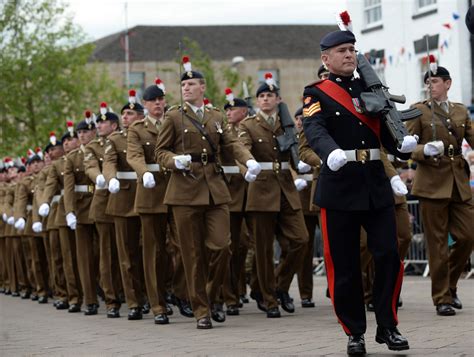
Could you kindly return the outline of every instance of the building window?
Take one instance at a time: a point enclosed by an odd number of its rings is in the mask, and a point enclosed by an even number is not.
[[[383,49],[378,50],[376,49],[371,49],[370,51],[364,54],[368,60],[374,70],[382,83],[385,85],[386,81],[385,80],[385,67],[386,63],[385,56],[385,50]]]
[[[138,98],[141,98],[145,88],[145,72],[130,72],[130,88],[127,89],[135,89],[137,93]],[[124,75],[124,80],[125,78],[125,73]],[[124,85],[126,85],[125,82]]]
[[[365,23],[366,27],[370,27],[381,24],[382,20],[382,7],[381,0],[364,0],[364,15]]]
[[[417,10],[419,12],[427,11],[432,9],[436,7],[437,1],[438,0],[416,0]]]
[[[263,69],[258,71],[258,86],[259,86],[265,82],[265,74],[269,72],[270,73],[273,75],[273,78],[277,86],[280,87],[279,82],[279,70],[277,69]]]

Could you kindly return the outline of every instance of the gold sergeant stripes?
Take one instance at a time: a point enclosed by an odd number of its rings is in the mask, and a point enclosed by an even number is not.
[[[312,116],[317,113],[321,111],[320,103],[319,101],[312,104],[312,105],[307,108],[305,108],[303,109],[303,113],[304,117],[308,117]]]

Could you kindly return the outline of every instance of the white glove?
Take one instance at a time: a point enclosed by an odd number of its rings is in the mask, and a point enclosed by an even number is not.
[[[96,184],[99,189],[104,189],[106,186],[106,182],[105,177],[101,174],[99,174],[96,178]]]
[[[71,212],[67,214],[66,217],[67,224],[71,230],[75,230],[77,225],[77,221],[76,217],[74,213]]]
[[[298,178],[294,180],[295,188],[296,186],[297,191],[301,191],[307,187],[307,183],[306,180],[299,178]]]
[[[261,167],[259,163],[256,161],[252,159],[251,159],[246,162],[247,169],[248,167],[248,172],[250,172],[250,174],[257,176],[261,171]]]
[[[444,143],[441,141],[432,141],[427,143],[426,143],[423,148],[424,155],[429,156],[436,156],[444,153]]]
[[[155,187],[156,184],[155,181],[153,174],[149,172],[145,172],[143,175],[143,184],[145,188],[151,188]]]
[[[254,182],[256,179],[257,175],[252,174],[249,169],[245,174],[244,179],[248,182]]]
[[[174,157],[175,163],[176,168],[180,170],[185,170],[189,168],[192,159],[191,155],[187,154],[189,155],[179,155]]]
[[[18,230],[22,230],[26,227],[25,226],[26,223],[24,218],[20,218],[15,222],[14,227]]]
[[[120,190],[120,182],[116,178],[112,178],[109,182],[108,189],[110,193],[114,194],[119,192]]]
[[[339,149],[335,149],[328,155],[327,162],[328,167],[333,171],[337,171],[347,163],[347,157],[343,150]]]
[[[301,173],[306,173],[310,171],[311,170],[311,166],[300,160],[298,163],[298,171]]]
[[[407,194],[408,192],[407,186],[405,184],[401,179],[399,175],[395,175],[397,176],[393,176],[390,180],[390,182],[392,189],[393,193],[397,196],[403,196]]]
[[[49,205],[48,203],[45,203],[41,204],[38,210],[38,214],[43,217],[44,217],[48,216],[50,209]]]
[[[43,228],[42,227],[42,223],[40,222],[35,222],[32,224],[32,228],[35,233],[39,233],[42,232]]]
[[[4,222],[7,222],[8,216],[7,217],[6,213],[3,213],[2,217]]]
[[[7,220],[7,224],[11,225],[15,225],[14,224],[15,221],[13,216],[9,217]]]
[[[404,136],[402,144],[398,151],[402,153],[410,153],[415,150],[416,147],[418,142],[419,137],[416,135],[406,135],[408,136]]]

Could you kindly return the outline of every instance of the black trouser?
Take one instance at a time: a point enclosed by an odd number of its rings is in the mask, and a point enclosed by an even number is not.
[[[373,296],[377,325],[384,327],[393,327],[398,324],[397,313],[397,303],[403,278],[403,266],[398,254],[394,206],[377,210],[359,211],[344,211],[321,209],[321,218],[324,243],[324,254],[330,293],[337,317],[347,335],[363,334],[366,330],[366,321],[360,265],[360,230],[361,226],[366,230],[369,250],[373,254],[375,265],[375,274]]]

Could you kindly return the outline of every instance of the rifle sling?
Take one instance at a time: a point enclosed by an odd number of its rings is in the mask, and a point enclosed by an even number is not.
[[[216,155],[218,150],[216,145],[212,140],[207,132],[198,121],[193,118],[186,113],[184,111],[184,114],[186,117],[193,125],[206,139],[211,147],[212,151],[212,153]]]
[[[440,119],[441,122],[448,131],[449,132],[451,132],[454,137],[455,138],[459,148],[463,147],[462,146],[462,139],[464,138],[460,138],[458,134],[451,124],[447,122],[447,120],[448,118],[438,113],[434,113],[438,119]],[[427,103],[426,105],[431,109],[429,105]]]

